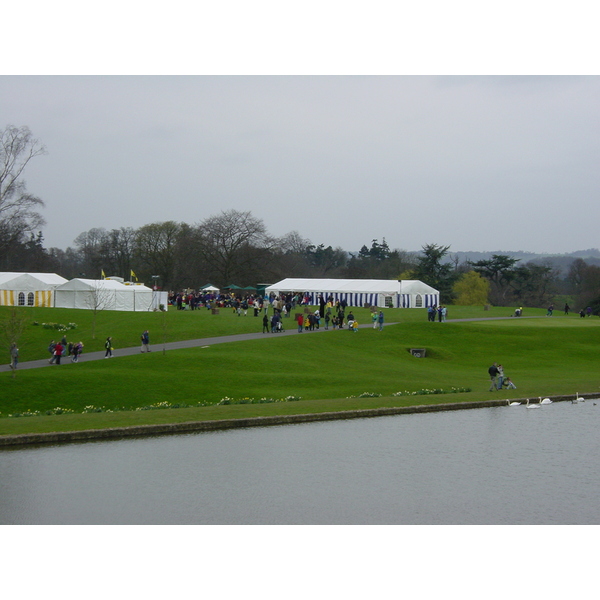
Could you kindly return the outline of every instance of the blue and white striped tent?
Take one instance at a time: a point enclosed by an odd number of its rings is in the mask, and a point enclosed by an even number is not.
[[[402,308],[425,308],[431,305],[439,305],[439,292],[421,281],[413,280],[400,281],[396,280],[338,279],[288,278],[265,288],[265,294],[298,293],[309,296],[310,305],[319,305],[319,295],[326,300],[332,297],[334,302],[345,300],[348,306],[368,306]]]

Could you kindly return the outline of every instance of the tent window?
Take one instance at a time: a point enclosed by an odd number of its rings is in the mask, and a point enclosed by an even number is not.
[[[27,305],[30,306],[34,306],[34,294],[33,292],[29,292],[27,298]]]
[[[18,305],[21,306],[25,306],[25,294],[22,292],[21,291],[18,295]]]
[[[417,293],[415,301],[415,306],[419,308],[423,307],[423,299],[421,295]]]
[[[392,297],[388,296],[386,296],[385,299],[385,307],[388,308],[393,308],[393,301]]]

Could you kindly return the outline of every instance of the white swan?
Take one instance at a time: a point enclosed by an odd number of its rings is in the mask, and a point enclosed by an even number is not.
[[[541,404],[529,404],[529,398],[527,398],[526,407],[528,409],[532,409],[541,408]]]
[[[584,398],[580,397],[579,396],[577,391],[576,396],[576,398],[572,400],[572,403],[575,403],[584,402]]]
[[[548,404],[552,403],[552,400],[548,398],[541,399],[541,397],[539,397],[540,401],[540,404]]]
[[[508,399],[507,401],[507,405],[510,406],[518,406],[522,403],[516,401],[510,402]]]

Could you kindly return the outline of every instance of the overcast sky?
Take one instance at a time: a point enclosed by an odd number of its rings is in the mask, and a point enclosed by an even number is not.
[[[67,248],[80,233],[96,227],[110,229],[172,220],[195,224],[224,210],[251,211],[277,237],[294,230],[312,242],[354,251],[384,238],[392,249],[417,250],[429,243],[449,245],[452,251],[518,251],[562,253],[599,246],[600,186],[600,80],[599,76],[277,75],[6,75],[0,76],[0,125],[28,126],[35,137],[45,144],[48,154],[34,159],[24,174],[29,191],[45,201],[45,246]],[[29,66],[22,73],[43,73]],[[119,72],[112,62],[107,72]],[[222,72],[235,72],[229,64]],[[356,71],[369,72],[359,64]]]

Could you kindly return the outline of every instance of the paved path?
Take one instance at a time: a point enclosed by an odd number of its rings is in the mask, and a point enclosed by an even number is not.
[[[249,333],[179,341],[164,344],[156,343],[150,345],[154,352],[200,347],[232,342],[261,339],[268,339],[275,336],[282,337],[292,335],[308,335],[321,333],[334,330],[332,328],[328,330],[323,328],[310,331],[303,331],[302,334],[298,334],[297,325],[282,332],[275,334]],[[19,362],[18,370],[47,367],[55,367],[59,365],[50,365],[48,358],[39,360]],[[141,345],[133,347],[120,348],[113,351],[113,358],[136,355],[141,353],[140,349]],[[499,320],[511,319],[515,317],[488,317],[486,318],[447,319],[447,323],[456,322]],[[104,359],[105,351],[84,353],[80,358],[80,362],[88,362],[92,360]],[[68,356],[62,358],[61,366],[74,364]],[[10,371],[10,366],[4,363],[0,368],[0,372]],[[359,325],[359,329],[372,328],[372,324]],[[398,323],[384,323],[384,326],[396,325]],[[542,318],[544,317],[520,317],[520,319],[535,318]]]

